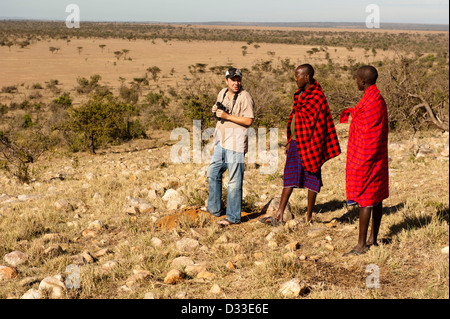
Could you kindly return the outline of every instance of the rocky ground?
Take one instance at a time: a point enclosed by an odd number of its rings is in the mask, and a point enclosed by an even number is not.
[[[347,208],[345,201],[345,154],[348,125],[337,125],[343,154],[327,163],[323,169],[324,187],[318,197],[312,223],[306,224],[301,220],[306,211],[306,191],[296,189],[290,201],[286,225],[272,228],[257,221],[263,214],[273,214],[281,188],[285,156],[280,147],[278,169],[273,175],[261,174],[261,164],[247,164],[244,185],[243,223],[226,228],[220,228],[204,208],[207,197],[206,164],[177,164],[170,161],[170,150],[175,142],[169,140],[168,133],[160,132],[147,140],[140,140],[107,149],[94,156],[87,154],[52,154],[34,165],[36,180],[23,186],[1,171],[0,183],[0,298],[38,299],[43,298],[351,298],[448,298],[448,272],[449,142],[448,133],[433,132],[421,133],[413,137],[398,133],[390,135],[390,198],[384,202],[384,213],[378,246],[361,256],[342,257],[356,244],[358,229],[358,215],[356,210]],[[378,289],[369,286],[367,266],[375,266],[380,272]]]

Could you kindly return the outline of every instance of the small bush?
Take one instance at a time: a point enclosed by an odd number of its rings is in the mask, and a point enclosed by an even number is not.
[[[60,96],[52,101],[53,104],[57,106],[60,106],[64,108],[67,108],[72,106],[72,98],[70,97],[70,93],[66,92]]]
[[[13,85],[14,86],[6,86],[2,87],[1,92],[4,93],[16,93],[17,91],[17,86]]]

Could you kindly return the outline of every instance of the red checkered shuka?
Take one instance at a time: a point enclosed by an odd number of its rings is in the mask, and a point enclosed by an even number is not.
[[[328,160],[337,156],[341,153],[340,147],[331,113],[325,96],[319,83],[316,80],[309,88],[302,93],[299,89],[294,95],[294,105],[288,121],[287,134],[288,144],[291,140],[291,132],[290,128],[292,119],[295,118],[295,131],[298,150],[305,170],[311,173],[316,173],[321,166]]]
[[[340,123],[346,123],[351,115],[352,118],[349,130],[349,136],[347,152],[346,175],[346,189],[347,199],[355,201],[362,207],[372,206],[380,203],[389,196],[388,159],[388,116],[386,103],[375,84],[366,89],[363,97],[355,107],[344,110],[341,114]]]

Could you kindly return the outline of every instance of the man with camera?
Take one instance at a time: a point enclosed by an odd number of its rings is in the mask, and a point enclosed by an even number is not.
[[[218,223],[222,226],[228,226],[234,224],[240,223],[241,217],[242,195],[242,189],[244,170],[244,156],[248,149],[248,127],[252,125],[254,116],[254,102],[252,97],[247,91],[242,88],[242,74],[241,70],[234,68],[230,68],[226,73],[226,77],[225,82],[227,87],[220,91],[217,98],[217,103],[212,107],[212,111],[215,115],[217,119],[217,123],[214,135],[214,139],[215,149],[207,173],[209,184],[208,211],[214,216],[219,217],[222,209],[221,205],[222,189],[222,177],[224,172],[228,170],[229,175],[226,210],[226,219],[221,219]]]

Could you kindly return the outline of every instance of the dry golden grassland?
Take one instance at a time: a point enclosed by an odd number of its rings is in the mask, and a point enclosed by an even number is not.
[[[41,195],[35,200],[2,205],[0,224],[3,255],[15,250],[24,251],[28,256],[28,263],[17,266],[18,278],[1,282],[0,291],[2,298],[18,298],[45,277],[64,272],[67,266],[73,263],[72,256],[88,251],[93,257],[105,247],[109,253],[97,257],[97,261],[81,266],[81,289],[67,289],[64,298],[141,298],[150,291],[158,298],[283,298],[279,291],[282,284],[293,278],[300,278],[308,284],[311,290],[304,298],[448,298],[448,255],[442,254],[440,250],[448,244],[448,161],[432,157],[415,159],[410,152],[391,152],[390,198],[384,202],[384,215],[378,245],[362,256],[342,257],[356,244],[358,228],[357,211],[347,209],[345,202],[345,153],[327,163],[323,169],[324,186],[318,198],[312,225],[279,226],[269,242],[267,236],[276,230],[256,221],[264,205],[281,192],[284,157],[280,149],[278,169],[274,175],[263,175],[253,163],[247,166],[244,185],[245,217],[242,224],[221,230],[206,213],[196,210],[199,215],[193,219],[180,217],[172,230],[158,227],[159,220],[183,210],[169,210],[160,196],[150,200],[150,190],[175,189],[185,196],[185,210],[197,207],[207,197],[207,181],[203,173],[206,164],[172,164],[169,156],[171,145],[163,145],[168,133],[161,133],[160,139],[148,141],[141,140],[107,150],[98,155],[78,154],[71,158],[49,158],[41,163],[41,179],[28,185],[18,185],[3,177],[3,192],[12,196],[24,194]],[[188,256],[197,264],[203,264],[212,278],[202,279],[195,275],[187,275],[174,285],[163,283],[167,273],[173,268],[172,261],[179,256]],[[157,212],[131,216],[123,211],[128,199],[136,197],[146,199],[155,206]],[[300,219],[306,211],[306,191],[296,189],[289,203],[295,218]],[[366,266],[376,264],[380,270],[380,289],[366,288]],[[180,252],[175,243],[183,238],[198,239],[199,245],[194,251]],[[134,270],[145,270],[149,275],[132,286],[126,286]],[[94,237],[85,231],[94,220],[102,221],[108,228],[95,231]],[[413,142],[405,143],[405,149],[421,143],[434,143],[435,137],[421,136]],[[64,198],[75,208],[67,211],[58,210],[54,203]],[[62,246],[62,253],[48,257],[43,251],[55,244]],[[101,269],[108,260],[118,260],[118,266],[107,273]],[[348,126],[337,125],[344,150]],[[284,246],[297,242],[299,247],[292,252]],[[162,240],[162,246],[153,247],[152,241],[155,237]],[[219,294],[210,291],[216,283],[221,289]],[[50,178],[64,175],[64,181]],[[46,234],[59,234],[49,240]],[[226,268],[229,261],[235,266]]]
[[[139,40],[131,41],[116,39],[74,39],[68,44],[63,40],[52,40],[39,42],[23,49],[13,46],[9,52],[8,47],[0,47],[0,67],[3,75],[0,80],[0,87],[15,85],[22,88],[27,96],[35,91],[31,89],[32,85],[38,83],[44,86],[46,82],[55,79],[61,83],[60,88],[64,91],[70,91],[76,86],[78,77],[89,77],[94,74],[100,74],[104,84],[116,89],[122,84],[118,77],[124,78],[126,83],[138,77],[144,77],[148,67],[157,66],[161,69],[161,78],[158,83],[162,86],[173,85],[184,81],[185,77],[192,78],[188,67],[198,63],[207,64],[207,68],[230,64],[234,64],[241,68],[249,68],[259,62],[272,59],[277,60],[288,58],[294,63],[299,64],[306,62],[315,63],[324,61],[325,53],[321,52],[310,56],[306,53],[314,46],[305,46],[278,44],[261,44],[258,49],[244,42],[174,41],[165,42],[159,39],[152,41]],[[380,60],[392,58],[397,54],[392,51],[380,51],[375,58],[370,53],[367,58],[363,48],[355,48],[351,51],[342,47],[329,47],[328,51],[331,59],[337,63],[345,63],[349,58],[358,61],[369,63],[375,60]],[[114,52],[124,49],[131,50],[127,55],[132,60],[116,59]],[[56,53],[51,53],[48,47],[56,47],[61,49]],[[248,46],[247,54],[243,57],[242,46]],[[103,53],[99,45],[106,44]],[[78,47],[82,47],[81,53],[78,52]]]
[[[440,251],[449,244],[449,185],[448,134],[434,131],[417,132],[414,136],[400,132],[390,134],[390,196],[385,202],[378,247],[372,247],[364,256],[342,256],[356,245],[358,233],[358,210],[347,208],[345,194],[345,168],[348,125],[336,124],[343,154],[323,165],[324,186],[318,196],[312,224],[299,222],[306,212],[306,190],[294,190],[290,204],[295,222],[274,228],[257,222],[265,205],[281,193],[285,156],[281,146],[278,151],[278,165],[275,174],[261,174],[262,162],[247,163],[244,181],[243,223],[222,229],[203,208],[208,195],[208,184],[205,173],[208,162],[179,164],[171,161],[170,153],[177,140],[170,140],[170,132],[149,129],[147,139],[139,139],[101,149],[94,155],[84,152],[70,153],[61,148],[46,153],[35,163],[31,164],[34,179],[28,184],[21,184],[2,170],[0,176],[0,265],[16,269],[11,278],[0,278],[0,298],[20,298],[31,289],[38,290],[43,278],[60,274],[67,276],[66,267],[77,262],[81,277],[80,288],[65,287],[58,298],[79,299],[115,298],[138,299],[150,296],[163,299],[221,299],[225,298],[276,299],[281,298],[340,299],[449,298],[449,257]],[[75,92],[76,78],[100,74],[103,82],[116,92],[121,85],[120,76],[128,82],[137,77],[144,77],[147,67],[158,66],[162,70],[159,82],[151,82],[151,91],[180,85],[190,78],[189,66],[202,62],[210,67],[231,64],[245,69],[261,61],[289,58],[293,64],[325,62],[325,52],[309,55],[310,46],[261,43],[259,48],[240,42],[184,41],[96,39],[39,41],[24,49],[0,47],[0,87],[18,85],[18,94],[0,94],[0,103],[17,102],[36,91],[31,85],[57,79],[62,90],[70,92],[76,106],[86,100],[86,96]],[[350,58],[357,62],[370,63],[376,58],[359,48],[327,47],[333,62],[345,63]],[[127,213],[124,208],[131,198],[140,198],[154,205],[154,210],[143,213]],[[285,295],[280,291],[282,285],[297,277],[308,289],[301,294]],[[380,287],[369,289],[366,284],[368,264],[380,269]],[[4,259],[5,255],[19,250],[28,256],[24,263],[12,267]],[[162,197],[168,189],[176,190],[182,198],[181,205],[174,209]],[[191,250],[183,251],[177,243],[187,237],[199,243]],[[189,257],[198,270],[189,265],[173,266],[174,258]],[[173,284],[164,279],[172,269],[178,269],[182,275]],[[387,50],[378,52],[376,60],[391,59],[399,53]],[[128,49],[131,60],[115,59],[113,51]],[[47,102],[57,97],[50,91],[43,88],[41,100]],[[279,144],[284,145],[286,139],[285,128],[279,127]],[[43,289],[40,298],[55,298],[51,291]],[[51,54],[49,46],[60,47],[59,52]],[[115,260],[116,266],[109,269],[104,265]],[[172,219],[171,228],[160,222]],[[241,54],[244,44],[248,46],[247,55]],[[99,44],[107,44],[102,53]],[[62,207],[62,199],[71,204]],[[432,150],[418,155],[422,149]],[[217,79],[211,73],[206,78]]]

